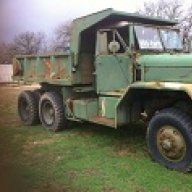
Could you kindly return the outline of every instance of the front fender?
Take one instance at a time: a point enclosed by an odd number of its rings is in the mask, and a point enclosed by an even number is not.
[[[137,115],[137,111],[139,111],[139,104],[136,102],[134,102],[135,100],[140,99],[140,93],[145,90],[149,91],[148,92],[152,91],[154,92],[155,90],[164,92],[171,91],[180,93],[183,92],[192,100],[192,84],[181,83],[175,82],[136,82],[127,87],[123,94],[120,98],[116,106],[116,126],[118,127],[119,125],[126,124],[132,122],[133,119],[137,119],[139,115],[138,113]]]

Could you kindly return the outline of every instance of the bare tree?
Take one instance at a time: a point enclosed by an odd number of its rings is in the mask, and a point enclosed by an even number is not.
[[[0,63],[12,63],[12,58],[16,55],[29,55],[41,53],[46,53],[47,49],[44,33],[25,32],[17,35],[16,35],[12,43],[0,43]]]
[[[174,19],[179,20],[182,18],[183,12],[183,6],[180,0],[159,0],[155,2],[144,2],[143,7],[136,12],[142,15],[158,17],[166,19]]]
[[[8,64],[12,63],[12,58],[13,54],[12,56],[10,49],[10,44],[9,44],[2,42],[0,45],[0,64]]]
[[[0,64],[4,64],[6,62],[5,55],[5,45],[6,44],[2,43],[0,45]]]
[[[72,29],[72,23],[73,22],[69,21],[67,22],[66,22],[58,26],[55,31],[55,36],[53,44],[53,51],[56,52],[63,52],[68,51],[70,44],[70,40]]]
[[[16,54],[26,55],[30,55],[39,53],[41,52],[45,42],[45,34],[40,32],[36,33],[32,32],[26,32],[16,35],[13,42],[11,46],[10,47],[11,51]]]
[[[179,24],[178,23],[178,27],[180,27],[181,31],[183,34],[183,39],[184,49],[187,50],[191,44],[192,30],[192,4],[188,9],[187,11],[185,10],[183,5],[180,0],[159,0],[154,3],[155,2],[144,2],[143,7],[136,12],[139,14],[149,16],[159,17],[164,19],[177,20]]]
[[[181,20],[180,26],[182,30],[183,34],[183,41],[185,50],[189,50],[191,51],[192,46],[191,42],[192,44],[192,4],[187,10],[186,14],[182,21]]]

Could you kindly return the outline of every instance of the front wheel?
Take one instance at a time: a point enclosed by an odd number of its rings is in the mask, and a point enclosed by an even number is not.
[[[161,111],[154,116],[151,120],[149,124],[146,138],[150,154],[155,161],[171,169],[189,171],[192,160],[192,121],[190,117],[186,114],[177,109],[173,108],[168,108]]]
[[[54,92],[47,92],[42,95],[39,104],[39,114],[42,125],[46,128],[55,132],[61,129],[66,126],[66,123],[65,112],[62,98],[58,93]]]

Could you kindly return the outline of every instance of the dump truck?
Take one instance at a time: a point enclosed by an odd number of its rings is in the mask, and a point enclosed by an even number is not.
[[[143,122],[147,125],[146,134],[146,141],[149,152],[153,160],[168,168],[176,170],[188,171],[191,169],[192,155],[192,55],[183,50],[183,39],[175,21],[149,17],[117,11],[111,9],[107,9],[102,11],[73,20],[69,53],[46,55],[40,55],[18,56],[14,58],[13,65],[14,70],[13,75],[14,80],[21,81],[28,84],[37,83],[41,86],[39,89],[32,91],[27,90],[20,93],[18,97],[18,113],[22,122],[27,125],[33,125],[41,121],[42,126],[52,131],[56,131],[66,128],[69,121],[91,122],[117,129],[122,126],[126,126],[134,123]]]

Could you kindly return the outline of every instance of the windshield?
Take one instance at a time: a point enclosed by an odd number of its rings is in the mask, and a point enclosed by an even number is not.
[[[163,46],[160,38],[159,32],[157,28],[148,27],[140,26],[135,26],[136,38],[137,36],[138,43],[140,48],[143,49],[150,49],[163,50]]]
[[[173,49],[182,50],[183,48],[182,42],[182,38],[178,30],[166,29],[160,29],[153,27],[139,26],[135,26],[135,31],[138,42],[140,49],[144,49],[163,50],[163,47],[168,50]]]
[[[162,38],[162,40],[166,49],[177,49],[181,50],[183,49],[182,40],[181,35],[180,37],[179,31],[173,30],[160,29],[160,34]]]

